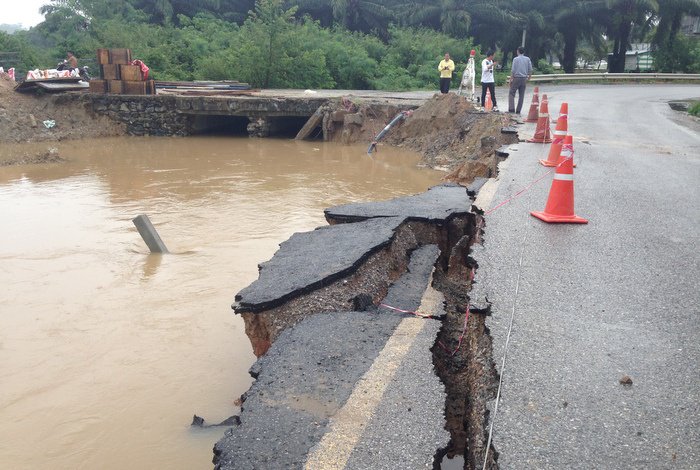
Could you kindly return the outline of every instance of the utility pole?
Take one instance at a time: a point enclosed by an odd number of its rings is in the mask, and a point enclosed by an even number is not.
[[[526,33],[526,29],[523,29],[521,45],[521,47],[525,47]]]

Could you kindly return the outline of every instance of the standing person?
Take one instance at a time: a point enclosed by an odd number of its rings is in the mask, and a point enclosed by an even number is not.
[[[522,46],[517,49],[518,56],[513,59],[511,71],[509,97],[509,112],[519,114],[521,112],[525,93],[526,83],[531,77],[533,68],[530,58],[524,55],[524,49]],[[517,108],[514,105],[514,101],[516,90],[519,92]]]
[[[495,92],[494,67],[495,63],[494,58],[494,52],[490,50],[487,53],[487,57],[482,62],[481,86],[482,84],[481,103],[482,107],[485,107],[486,92],[489,90],[493,106],[493,111],[498,111]]]
[[[449,53],[446,53],[443,60],[439,63],[438,70],[440,73],[440,90],[442,94],[447,94],[449,91],[452,75],[455,68],[455,64],[450,58]]]

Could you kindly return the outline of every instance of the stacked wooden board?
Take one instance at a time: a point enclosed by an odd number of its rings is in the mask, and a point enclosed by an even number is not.
[[[185,81],[179,82],[159,81],[155,83],[160,93],[169,94],[167,93],[182,95],[198,95],[202,96],[211,95],[248,95],[254,92],[251,88],[249,84],[231,80],[225,80],[223,81]]]
[[[140,66],[136,65],[132,65],[131,49],[97,49],[97,59],[100,70],[100,79],[94,79],[89,82],[90,92],[95,93],[123,94],[128,95],[137,95],[156,94],[155,81],[151,80],[144,80],[142,74]]]

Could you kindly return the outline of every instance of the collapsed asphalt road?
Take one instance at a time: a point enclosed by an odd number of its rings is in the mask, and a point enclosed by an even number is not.
[[[547,155],[548,145],[524,144],[513,147],[496,183],[486,185],[476,202],[484,209],[511,201],[484,217],[483,245],[473,245],[479,238],[479,215],[469,212],[464,219],[446,217],[440,222],[411,218],[394,209],[379,216],[403,218],[392,230],[392,243],[372,242],[367,250],[373,254],[354,270],[372,281],[364,284],[340,264],[313,290],[288,298],[284,306],[268,299],[259,312],[240,295],[248,331],[262,356],[251,371],[258,379],[244,399],[240,425],[232,427],[215,447],[217,468],[423,468],[439,462],[441,455],[465,452],[465,468],[696,468],[700,463],[700,382],[696,367],[700,359],[698,315],[698,195],[700,140],[696,131],[675,124],[663,98],[683,99],[697,93],[698,87],[656,86],[588,86],[543,88],[554,111],[563,100],[569,103],[569,132],[574,135],[576,212],[590,220],[587,226],[547,225],[528,214],[545,206],[551,177],[509,200],[547,171],[536,162]],[[433,265],[433,282],[446,298],[421,306],[443,321],[410,317],[387,309],[356,311],[362,297],[415,311]],[[464,346],[447,366],[435,360],[446,325],[468,323],[458,312],[469,305],[472,312]],[[449,376],[436,383],[433,366],[467,382],[458,405]],[[419,333],[399,327],[399,319],[423,326]],[[361,221],[366,216],[355,210],[341,222]],[[395,368],[397,372],[375,380],[376,370]],[[291,323],[277,323],[276,316],[292,311]],[[521,138],[534,131],[534,125],[520,125]],[[473,290],[464,278],[477,267]],[[457,420],[449,416],[460,405],[463,409]],[[470,429],[464,436],[452,429]]]
[[[431,467],[450,443],[450,435],[445,429],[445,387],[434,372],[432,351],[451,304],[429,286],[433,276],[449,279],[451,271],[460,273],[477,218],[469,209],[471,200],[466,189],[457,185],[441,185],[419,195],[384,202],[341,206],[325,211],[332,225],[294,236],[284,244],[270,261],[262,264],[259,279],[237,295],[235,308],[245,316],[247,327],[256,350],[263,354],[250,371],[257,380],[245,395],[239,425],[232,427],[215,447],[217,468],[400,468],[406,465],[419,468]],[[419,311],[430,318],[411,315],[401,311]]]

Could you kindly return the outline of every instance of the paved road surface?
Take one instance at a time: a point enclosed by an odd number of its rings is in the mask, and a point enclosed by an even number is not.
[[[700,469],[700,210],[700,133],[674,122],[666,100],[700,97],[700,87],[683,85],[541,86],[541,91],[549,95],[551,115],[557,116],[561,101],[569,102],[569,132],[575,136],[575,213],[590,220],[588,225],[548,225],[528,215],[530,210],[544,210],[552,177],[548,177],[518,199],[486,216],[485,247],[476,255],[479,262],[475,295],[487,295],[494,305],[489,325],[494,336],[494,358],[502,375],[501,397],[494,420],[493,443],[500,454],[501,469],[649,468]],[[547,156],[548,146],[521,142],[507,160],[494,194],[486,187],[477,202],[491,208],[547,171],[536,162]],[[520,125],[520,137],[534,133],[534,124]],[[633,385],[621,385],[620,378],[630,376]]]

